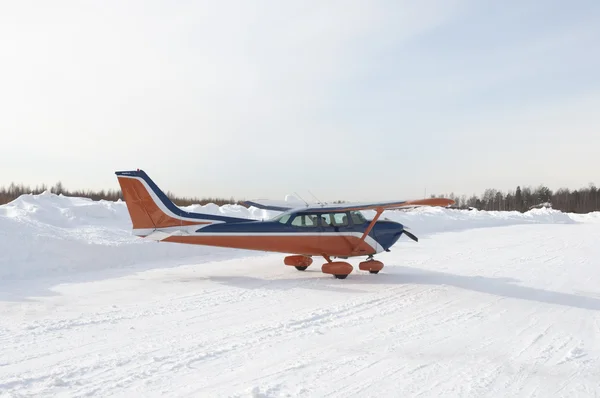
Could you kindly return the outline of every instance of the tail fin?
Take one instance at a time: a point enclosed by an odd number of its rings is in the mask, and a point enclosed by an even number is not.
[[[184,211],[175,205],[157,186],[143,170],[134,171],[117,171],[116,173],[133,226],[134,232],[141,235],[145,235],[149,232],[159,229],[211,224],[216,223],[249,221],[245,219]]]

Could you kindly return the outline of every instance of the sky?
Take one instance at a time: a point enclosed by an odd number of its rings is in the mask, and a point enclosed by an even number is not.
[[[0,0],[0,185],[15,183],[52,185],[59,180],[69,189],[119,189],[114,170],[144,169],[163,190],[186,196],[280,199],[293,192],[311,200],[310,192],[321,200],[401,200],[432,194],[480,194],[487,188],[514,190],[517,185],[579,188],[600,180],[600,1],[510,0],[501,2],[481,0],[357,1],[202,1],[108,0],[103,2]]]

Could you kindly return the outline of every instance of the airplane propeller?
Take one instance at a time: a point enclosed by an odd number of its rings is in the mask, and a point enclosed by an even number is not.
[[[407,229],[405,226],[403,231],[405,235],[416,242],[418,242],[418,238],[413,234],[407,231],[408,227]]]

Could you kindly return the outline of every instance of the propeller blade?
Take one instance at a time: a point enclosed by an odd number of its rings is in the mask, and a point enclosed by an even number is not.
[[[405,235],[416,242],[418,242],[418,238],[413,234],[409,232],[405,229],[403,230],[405,231],[403,231]]]

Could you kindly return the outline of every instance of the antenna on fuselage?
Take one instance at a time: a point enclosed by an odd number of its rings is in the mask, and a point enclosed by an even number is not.
[[[307,207],[309,207],[309,203],[303,199],[300,195],[295,192],[293,193],[305,203]]]
[[[317,203],[321,204],[323,207],[326,203],[323,202],[318,198],[309,190],[308,191],[313,197],[314,198],[317,200]]]

